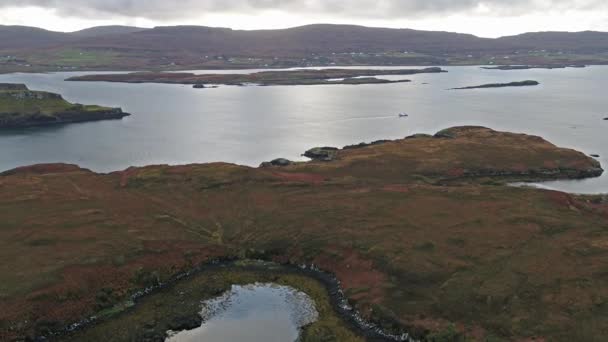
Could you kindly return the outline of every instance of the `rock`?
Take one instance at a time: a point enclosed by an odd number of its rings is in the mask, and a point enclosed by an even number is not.
[[[431,138],[434,136],[427,134],[418,133],[416,134],[415,134],[405,137],[405,139],[410,139],[427,138]]]
[[[287,159],[283,158],[278,158],[269,162],[265,162],[260,165],[260,167],[269,167],[276,166],[283,167],[288,166],[293,164],[293,162]]]
[[[450,129],[446,129],[441,131],[440,131],[435,134],[434,137],[437,138],[452,139],[456,138],[456,136]]]
[[[201,316],[195,315],[185,315],[187,316],[178,317],[174,318],[168,325],[169,330],[175,331],[190,330],[200,327],[202,320]]]
[[[307,157],[313,160],[322,161],[328,162],[333,160],[337,157],[338,149],[334,147],[317,147],[304,152],[303,156]]]
[[[13,91],[17,90],[22,91],[27,91],[28,89],[26,85],[24,84],[18,84],[4,83],[0,83],[0,90],[8,90]]]
[[[203,89],[207,87],[203,84],[196,84],[192,86],[194,87],[192,88],[199,89]]]

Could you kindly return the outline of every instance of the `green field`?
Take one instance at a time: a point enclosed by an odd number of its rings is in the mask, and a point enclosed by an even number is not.
[[[69,122],[98,120],[114,118],[119,118],[124,116],[121,110],[95,105],[91,105],[73,104],[67,101],[57,94],[46,92],[29,90],[23,85],[14,85],[0,84],[0,128],[9,128],[31,126]],[[8,89],[15,86],[23,89]]]

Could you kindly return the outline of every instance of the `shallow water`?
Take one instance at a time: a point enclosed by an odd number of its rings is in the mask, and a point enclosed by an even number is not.
[[[202,303],[202,316],[204,321],[201,327],[194,330],[172,333],[166,341],[171,342],[194,342],[203,341],[226,342],[240,341],[259,342],[284,342],[297,340],[301,328],[316,321],[318,317],[313,300],[308,296],[289,287],[267,284],[257,284],[245,286],[233,286],[231,290],[222,296]]]
[[[63,82],[67,77],[86,73],[22,74],[0,75],[0,82],[23,82],[33,89],[60,92],[70,101],[121,107],[134,115],[123,120],[75,124],[58,127],[20,130],[0,133],[0,170],[42,162],[69,162],[101,172],[106,172],[150,164],[181,164],[224,161],[253,166],[278,157],[302,161],[301,153],[313,146],[342,146],[365,141],[401,138],[414,133],[434,133],[441,129],[458,125],[480,125],[502,130],[539,135],[560,146],[573,148],[589,154],[599,154],[601,163],[608,165],[608,140],[605,135],[608,125],[608,109],[605,89],[608,85],[608,67],[595,66],[583,69],[529,70],[508,71],[486,70],[475,67],[446,67],[449,73],[406,76],[412,83],[361,85],[242,87],[223,86],[216,89],[194,89],[189,86],[154,84],[124,84],[93,82]],[[579,193],[608,193],[608,175],[597,179],[548,183],[543,186]],[[531,79],[541,82],[539,87],[530,87],[452,91],[446,90],[455,87],[526,80]],[[408,112],[409,118],[398,119],[397,113]],[[382,77],[397,80],[403,77]]]

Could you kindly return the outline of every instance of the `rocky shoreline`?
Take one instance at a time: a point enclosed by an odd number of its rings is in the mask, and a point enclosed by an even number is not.
[[[26,117],[19,117],[19,113],[7,113],[7,115],[15,119],[0,119],[0,129],[14,129],[49,126],[77,123],[111,120],[119,120],[132,115],[129,113],[125,113],[119,108],[114,108],[106,111],[97,111],[93,112],[81,111],[73,111],[56,113],[52,116],[44,115],[33,115]]]

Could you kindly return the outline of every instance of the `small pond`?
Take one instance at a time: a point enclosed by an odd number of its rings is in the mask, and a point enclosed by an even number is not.
[[[272,342],[297,341],[301,328],[314,322],[318,319],[318,314],[313,301],[309,296],[290,287],[268,284],[253,284],[245,286],[232,286],[231,290],[219,297],[206,301],[201,304],[202,327],[192,330],[177,332],[170,332],[166,342],[194,342],[202,341],[225,342],[241,341],[258,342]]]

